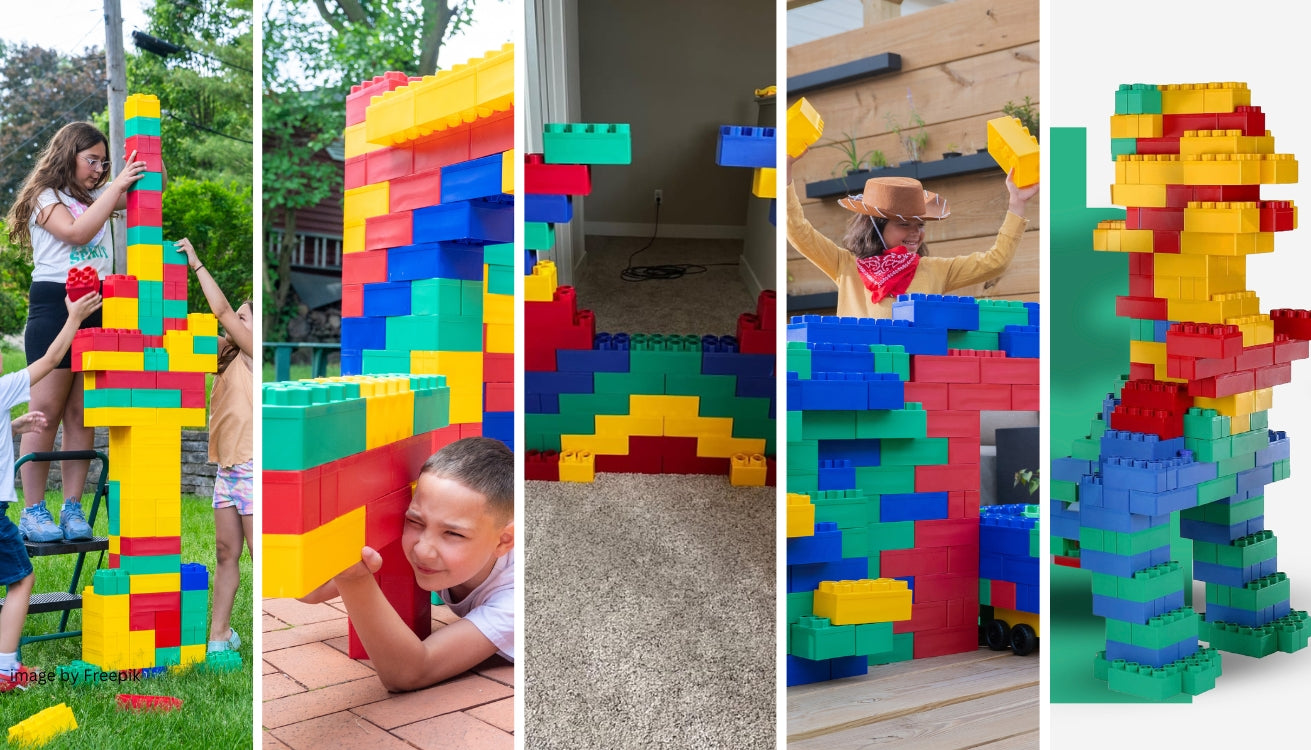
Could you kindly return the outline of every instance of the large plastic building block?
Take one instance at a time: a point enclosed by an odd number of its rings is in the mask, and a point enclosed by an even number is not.
[[[70,708],[63,702],[43,710],[9,728],[8,735],[9,742],[21,746],[42,746],[58,735],[78,728],[76,720]]]
[[[167,711],[180,709],[184,702],[176,697],[166,696],[129,694],[120,694],[116,696],[116,701],[119,707],[127,710],[138,711],[148,710]]]
[[[590,167],[586,165],[559,165],[547,164],[542,154],[526,154],[523,168],[524,172],[524,193],[529,194],[590,195],[591,187]]]
[[[631,145],[630,124],[573,124],[549,123],[544,126],[543,139],[543,155],[546,164],[626,165],[631,163]]]
[[[775,157],[775,128],[769,127],[724,125],[720,127],[716,153],[716,164],[720,166],[760,168],[772,168],[776,166]]]
[[[905,581],[883,578],[878,580],[828,581],[821,582],[815,593],[814,606],[815,616],[827,618],[834,626],[861,624],[911,619],[911,592]]]
[[[1013,179],[1017,187],[1025,187],[1035,184],[1040,178],[1040,151],[1037,139],[1016,117],[1001,117],[987,121],[987,148],[989,153],[1005,172],[1009,173],[1014,170]]]
[[[801,156],[809,146],[816,142],[822,135],[824,127],[824,122],[821,116],[803,96],[789,107],[786,113],[787,133],[787,155],[794,158]]]

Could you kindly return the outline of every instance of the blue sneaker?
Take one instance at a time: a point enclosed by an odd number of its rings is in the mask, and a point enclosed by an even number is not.
[[[90,540],[93,536],[92,529],[85,519],[80,501],[66,499],[61,510],[60,525],[62,532],[63,538],[69,541],[82,540]]]
[[[241,644],[241,640],[235,630],[230,627],[230,634],[228,639],[224,640],[210,640],[207,644],[207,653],[213,653],[227,651],[239,651]]]
[[[35,505],[25,508],[20,515],[19,529],[22,536],[30,541],[39,542],[61,541],[64,537],[63,531],[55,523],[44,501]]]

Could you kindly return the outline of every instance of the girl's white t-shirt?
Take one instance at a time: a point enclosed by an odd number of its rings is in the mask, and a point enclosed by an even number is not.
[[[452,603],[449,589],[439,591],[438,596],[449,606],[453,613],[473,623],[498,649],[498,653],[507,660],[514,661],[514,573],[513,551],[500,556],[486,579],[459,603]]]
[[[33,280],[66,283],[69,269],[92,266],[101,278],[113,273],[113,257],[112,246],[107,222],[87,245],[75,246],[58,239],[37,222],[37,216],[48,207],[58,202],[64,204],[75,219],[81,216],[88,207],[62,191],[46,189],[37,196],[37,208],[30,221],[30,230],[34,261]],[[91,192],[93,199],[98,199],[108,186],[103,186]]]

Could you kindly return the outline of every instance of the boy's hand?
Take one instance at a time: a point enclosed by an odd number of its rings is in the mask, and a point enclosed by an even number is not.
[[[11,423],[11,429],[14,434],[23,434],[40,431],[47,427],[48,421],[44,413],[37,411],[30,411],[25,414],[15,419]]]
[[[366,546],[361,549],[361,562],[351,566],[333,579],[339,583],[349,583],[366,577],[370,577],[380,569],[383,561],[381,555],[371,547]]]
[[[65,302],[68,310],[70,319],[80,323],[101,307],[102,298],[99,292],[91,292],[74,301],[66,296]]]

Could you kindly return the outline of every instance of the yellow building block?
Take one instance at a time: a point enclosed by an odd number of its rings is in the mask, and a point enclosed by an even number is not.
[[[514,61],[513,44],[507,43],[498,50],[487,54],[480,60],[471,62],[476,70],[478,106],[495,112],[503,112],[513,106],[514,98]]]
[[[1115,172],[1115,183],[1125,185],[1156,185],[1177,184],[1183,182],[1185,174],[1185,166],[1176,155],[1156,155],[1122,154],[1116,157]]]
[[[1100,222],[1093,232],[1093,250],[1098,251],[1152,253],[1154,249],[1153,242],[1153,232],[1149,230],[1127,229],[1124,221],[1109,220]]]
[[[103,299],[102,310],[102,321],[105,328],[109,328],[135,330],[139,329],[138,302],[137,298],[115,297]],[[96,368],[100,369],[119,369],[117,368]],[[142,356],[139,352],[138,357]]]
[[[343,231],[342,250],[343,254],[365,251],[365,221],[362,219],[354,221],[343,221]]]
[[[510,149],[502,153],[502,185],[501,189],[503,193],[513,195],[515,183],[515,149]]]
[[[769,199],[775,199],[777,191],[777,183],[776,168],[758,168],[754,170],[753,177],[752,194],[757,197]]]
[[[1274,343],[1274,329],[1273,322],[1267,314],[1255,314],[1225,320],[1226,324],[1238,326],[1243,335],[1243,346],[1248,347]]]
[[[344,156],[348,159],[367,154],[385,147],[384,145],[370,142],[367,138],[367,121],[349,126],[344,129]],[[370,112],[377,104],[379,97],[374,97],[374,104],[370,106]]]
[[[1157,138],[1162,137],[1163,129],[1163,117],[1158,114],[1124,114],[1120,115],[1112,115],[1110,119],[1110,138]]]
[[[1291,184],[1298,182],[1298,164],[1294,156],[1290,154],[1271,154],[1261,160],[1261,172],[1260,183],[1265,184]]]
[[[1218,324],[1230,319],[1259,314],[1259,298],[1249,292],[1213,295],[1209,301],[1196,301],[1181,299],[1169,299],[1167,312],[1170,320],[1179,320],[1203,323]]]
[[[553,262],[543,260],[536,263],[533,268],[531,275],[525,276],[523,280],[524,290],[524,300],[531,302],[551,302],[558,284],[556,267]]]
[[[49,707],[10,727],[8,731],[8,742],[15,745],[32,747],[46,744],[56,736],[79,728],[71,709],[63,702]]]
[[[135,594],[162,593],[181,591],[180,572],[178,573],[136,574],[129,577],[130,593]]]
[[[1036,184],[1040,178],[1040,150],[1038,142],[1018,118],[1007,116],[987,120],[987,150],[992,157],[1001,167],[1004,172],[1014,171],[1013,180],[1018,188]]]
[[[629,436],[625,434],[593,435],[571,435],[565,434],[560,437],[562,451],[590,452],[594,455],[629,455]]]
[[[1232,112],[1235,106],[1250,106],[1251,94],[1245,83],[1237,82],[1209,82],[1211,83],[1173,84],[1158,86],[1161,92],[1162,114],[1193,114],[1219,112]]]
[[[731,417],[703,417],[665,416],[664,421],[664,435],[670,437],[694,437],[709,436],[732,437],[733,421]]]
[[[1165,185],[1126,185],[1117,183],[1110,186],[1111,204],[1121,206],[1148,207],[1164,207],[1168,205]]]
[[[155,630],[136,630],[128,632],[128,656],[133,668],[143,668],[155,666]]]
[[[730,484],[734,486],[765,486],[768,468],[765,455],[758,454],[737,454],[730,458]]]
[[[414,130],[435,132],[464,123],[464,113],[473,110],[478,106],[477,67],[474,61],[467,63],[453,65],[451,69],[426,78],[412,87],[414,100]],[[403,138],[401,134],[393,134],[394,139]]]
[[[740,453],[754,454],[759,453],[763,454],[766,446],[766,439],[709,436],[700,436],[697,441],[697,453],[698,457],[730,458],[734,455]]]
[[[629,397],[629,412],[632,416],[645,417],[662,417],[667,416],[694,417],[698,415],[700,400],[699,396],[647,395],[635,395]]]
[[[156,95],[137,93],[127,97],[124,103],[124,120],[138,117],[159,119],[161,115],[160,103]]]
[[[491,324],[513,324],[515,319],[515,307],[513,295],[483,293],[483,322]]]
[[[206,644],[196,644],[192,645],[181,645],[181,665],[186,665],[204,662],[206,657]]]
[[[833,625],[837,626],[909,620],[911,616],[911,605],[912,595],[906,581],[896,579],[880,578],[874,579],[839,581],[821,581],[814,595],[813,609],[815,616],[828,618]]]
[[[1198,130],[1185,132],[1179,143],[1179,155],[1195,156],[1205,154],[1236,154],[1240,153],[1255,154],[1274,154],[1274,138],[1268,135],[1262,136],[1244,136],[1241,130]]]
[[[485,348],[488,353],[513,353],[515,349],[515,336],[513,324],[499,324],[487,323],[485,329]]]
[[[993,615],[994,619],[1001,620],[1012,627],[1022,624],[1027,625],[1032,628],[1037,635],[1041,636],[1042,631],[1040,621],[1040,614],[1020,611],[997,607],[993,607]]]
[[[1182,168],[1182,179],[1178,180],[1178,184],[1197,185],[1250,185],[1262,183],[1262,164],[1264,160],[1261,155],[1237,154],[1205,154],[1195,157],[1179,157]]]
[[[815,514],[815,509],[809,495],[794,493],[787,493],[786,522],[786,536],[790,538],[810,536],[814,536]]]
[[[1195,397],[1194,406],[1203,409],[1213,409],[1219,414],[1233,419],[1240,416],[1246,417],[1255,412],[1267,410],[1272,406],[1273,388],[1264,388],[1220,398]]]
[[[127,274],[135,277],[140,281],[163,281],[163,246],[139,244],[127,246]]]
[[[592,453],[585,451],[563,451],[559,457],[559,481],[569,482],[592,483],[595,478],[595,460]]]
[[[599,415],[595,415],[596,435],[601,436],[614,435],[627,437],[634,436],[651,436],[658,437],[664,434],[664,418],[660,416],[610,415]]]
[[[187,316],[187,330],[194,336],[216,336],[218,333],[218,327],[217,318],[211,313],[189,313]]]
[[[816,142],[822,135],[824,127],[824,122],[821,116],[805,98],[801,96],[786,112],[787,154],[791,157],[800,157],[810,145]]]
[[[1218,233],[1186,232],[1180,232],[1180,253],[1187,255],[1235,256],[1269,253],[1274,251],[1274,232]]]
[[[1184,210],[1184,231],[1203,233],[1251,233],[1260,231],[1260,210],[1256,202],[1190,202]]]
[[[1241,257],[1162,253],[1153,258],[1153,278],[1158,281],[1163,278],[1192,279],[1196,295],[1204,299],[1216,294],[1244,291],[1246,286],[1245,260]]]
[[[389,182],[385,181],[346,190],[343,199],[343,222],[363,221],[371,217],[386,215],[390,212],[389,201]]]
[[[359,507],[303,535],[264,534],[262,538],[265,559],[263,578],[264,595],[270,597],[301,597],[358,561],[365,539],[365,507]]]
[[[1130,340],[1130,362],[1152,364],[1161,372],[1165,371],[1167,359],[1165,342]]]

